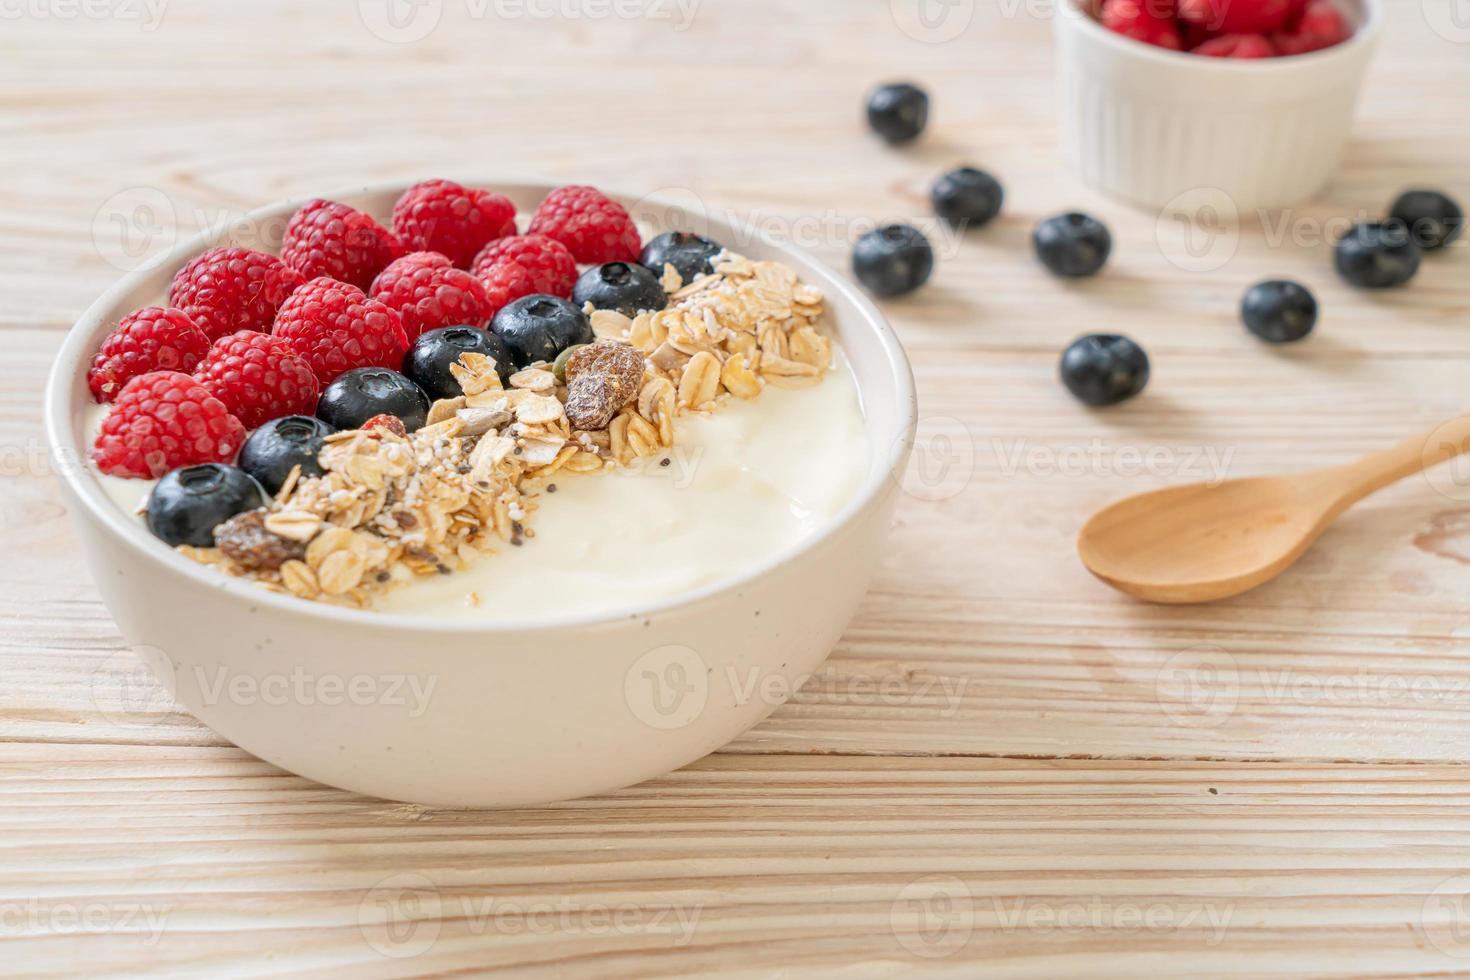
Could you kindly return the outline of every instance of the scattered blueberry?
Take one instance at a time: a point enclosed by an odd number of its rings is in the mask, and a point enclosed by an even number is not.
[[[1068,278],[1079,278],[1094,275],[1104,267],[1111,253],[1112,239],[1107,227],[1089,215],[1073,212],[1048,218],[1037,226],[1033,235],[1033,244],[1038,258],[1053,274]]]
[[[148,529],[157,537],[172,546],[188,544],[198,547],[213,547],[215,543],[214,529],[238,514],[267,506],[268,500],[260,484],[244,471],[233,466],[213,463],[177,469],[164,476],[155,486],[148,499],[146,511]]]
[[[1249,330],[1258,337],[1270,343],[1288,343],[1302,340],[1313,331],[1318,317],[1318,304],[1311,292],[1297,282],[1277,280],[1258,283],[1246,292],[1242,302],[1242,319]]]
[[[440,328],[421,334],[404,358],[403,373],[435,400],[460,397],[464,393],[449,369],[465,353],[479,353],[494,359],[503,384],[508,385],[514,367],[512,354],[498,336],[478,327],[463,325]]]
[[[903,83],[881,85],[870,96],[867,109],[868,120],[872,129],[890,143],[895,144],[908,142],[917,138],[927,126],[929,110],[929,97],[925,91],[912,84]]]
[[[1061,379],[1072,394],[1086,404],[1098,407],[1113,405],[1138,395],[1147,385],[1150,374],[1149,360],[1143,349],[1131,339],[1118,335],[1095,334],[1079,338],[1063,354],[1060,366]]]
[[[923,286],[931,276],[934,266],[934,253],[929,241],[918,229],[905,225],[890,225],[865,234],[856,244],[853,255],[853,269],[858,278],[870,292],[881,297],[892,297],[909,293]]]
[[[1001,184],[990,174],[970,166],[951,171],[940,178],[932,188],[931,197],[936,214],[951,225],[957,227],[981,227],[997,216],[1002,208],[1004,193]]]
[[[538,361],[553,362],[562,351],[575,344],[592,343],[596,339],[589,321],[580,307],[564,299],[546,294],[534,294],[511,303],[497,313],[492,323],[492,330],[509,348],[518,366],[523,367]]]
[[[625,262],[613,262],[590,268],[580,276],[573,290],[572,302],[580,308],[590,302],[595,309],[617,311],[631,318],[642,312],[663,310],[667,305],[668,299],[657,275],[644,265]]]
[[[660,276],[665,264],[672,264],[686,283],[713,272],[713,258],[723,251],[723,246],[704,237],[686,232],[668,232],[655,238],[646,245],[640,257],[640,263]]]
[[[1465,220],[1463,211],[1456,201],[1444,193],[1430,190],[1411,190],[1401,195],[1394,203],[1390,212],[1393,219],[1404,224],[1408,228],[1415,243],[1423,250],[1436,250],[1444,247],[1458,238],[1463,229]]]
[[[1414,243],[1406,226],[1394,221],[1386,223],[1374,222],[1360,223],[1349,230],[1337,244],[1335,251],[1335,264],[1338,272],[1349,283],[1363,288],[1378,289],[1397,287],[1409,282],[1418,271],[1421,259],[1420,249]]]
[[[319,400],[316,414],[319,419],[340,430],[356,430],[377,415],[391,415],[401,420],[409,432],[422,428],[426,421],[431,404],[429,397],[418,385],[401,373],[384,368],[368,367],[348,370],[326,387]]]
[[[274,495],[286,481],[294,467],[301,466],[301,477],[319,476],[324,473],[317,460],[325,437],[335,431],[333,427],[318,419],[305,416],[286,416],[266,423],[254,431],[241,448],[238,459],[238,466],[263,486],[268,494]]]

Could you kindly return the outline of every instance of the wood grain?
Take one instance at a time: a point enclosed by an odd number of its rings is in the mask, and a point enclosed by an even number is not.
[[[1249,216],[1211,242],[1080,188],[1056,161],[1046,5],[982,3],[959,39],[928,45],[902,33],[886,0],[701,0],[686,31],[655,19],[474,16],[484,4],[444,0],[439,26],[416,44],[387,44],[365,28],[356,5],[172,1],[154,30],[120,16],[62,18],[62,3],[32,5],[0,31],[0,287],[0,542],[0,951],[7,973],[319,974],[335,969],[369,977],[504,971],[530,976],[1457,974],[1470,969],[1470,847],[1470,491],[1452,479],[1409,480],[1355,509],[1279,582],[1216,607],[1171,610],[1132,604],[1094,581],[1073,558],[1072,541],[1087,514],[1118,496],[1176,482],[1341,464],[1464,411],[1470,291],[1464,246],[1432,259],[1410,290],[1365,298],[1331,276],[1328,228],[1420,183],[1470,198],[1470,138],[1460,94],[1470,82],[1470,47],[1431,28],[1453,22],[1448,0],[1394,0],[1347,159],[1321,199],[1285,213]],[[386,179],[444,174],[542,176],[682,194],[791,237],[841,266],[851,237],[877,219],[925,219],[925,188],[939,169],[966,160],[993,170],[1008,188],[1004,219],[963,241],[939,236],[941,266],[929,290],[886,307],[912,355],[921,393],[924,473],[912,478],[878,583],[828,665],[767,723],[695,767],[613,797],[518,813],[446,813],[355,798],[271,769],[169,707],[119,712],[106,696],[132,661],[82,567],[40,438],[39,390],[64,329],[128,265],[262,202]],[[1156,369],[1149,393],[1115,412],[1083,411],[1053,381],[1057,352],[1079,332],[1125,331],[1147,346]],[[1118,243],[1114,265],[1094,282],[1059,288],[1026,254],[1034,221],[1075,206],[1107,220]],[[1291,351],[1263,350],[1237,324],[1241,290],[1267,275],[1300,278],[1324,304],[1319,336]],[[878,80],[909,75],[935,96],[933,131],[909,152],[878,147],[858,124],[862,93]]]

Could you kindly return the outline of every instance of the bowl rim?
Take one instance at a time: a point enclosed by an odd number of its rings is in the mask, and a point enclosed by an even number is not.
[[[1061,0],[1055,15],[1060,18],[1077,22],[1083,35],[1128,57],[1174,67],[1192,66],[1202,72],[1267,74],[1306,70],[1320,67],[1334,60],[1346,60],[1362,49],[1376,43],[1384,22],[1384,0],[1354,0],[1360,5],[1363,15],[1352,36],[1342,43],[1313,52],[1262,59],[1240,59],[1205,57],[1185,51],[1176,51],[1144,43],[1108,30],[1084,8],[1084,0]]]
[[[293,198],[256,208],[193,235],[119,279],[92,302],[67,331],[51,368],[44,396],[45,438],[53,460],[75,462],[54,468],[95,522],[142,560],[205,587],[222,590],[249,606],[264,606],[290,616],[312,616],[352,625],[455,635],[521,634],[533,631],[612,626],[676,612],[741,588],[848,531],[899,486],[898,468],[908,457],[918,422],[917,393],[910,363],[898,336],[878,307],[852,283],[800,247],[779,242],[756,225],[734,226],[741,235],[780,256],[793,258],[824,275],[823,292],[840,295],[856,309],[861,324],[848,325],[844,345],[854,336],[870,337],[894,383],[896,395],[891,405],[863,399],[863,412],[893,413],[897,437],[890,446],[870,445],[869,473],[853,499],[820,530],[795,547],[782,550],[743,573],[648,605],[577,615],[518,619],[504,622],[438,621],[429,617],[319,604],[265,590],[249,581],[218,572],[161,545],[145,528],[113,502],[90,470],[85,435],[73,425],[75,394],[87,390],[77,382],[100,334],[108,326],[102,316],[130,292],[165,268],[177,269],[201,251],[218,243],[217,235],[225,228],[286,218],[311,197]],[[400,193],[418,181],[398,180],[341,188],[315,197],[348,201],[368,196]],[[468,186],[521,190],[543,194],[565,184],[561,181],[527,178],[492,180],[474,179],[460,181]],[[603,192],[626,205],[677,207],[679,203],[653,194],[633,194],[614,189]]]

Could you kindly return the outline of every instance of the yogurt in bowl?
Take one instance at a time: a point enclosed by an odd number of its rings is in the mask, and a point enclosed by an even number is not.
[[[388,798],[446,806],[513,806],[570,798],[630,785],[695,760],[749,728],[779,705],[747,692],[786,689],[824,660],[858,604],[880,555],[898,489],[893,473],[906,462],[915,417],[912,382],[901,348],[875,308],[849,285],[804,255],[717,221],[688,229],[737,247],[756,262],[778,262],[827,296],[823,329],[834,345],[822,383],[683,414],[678,439],[613,472],[557,472],[529,486],[523,537],[464,567],[373,596],[370,610],[302,599],[282,588],[201,565],[152,538],[122,500],[85,468],[71,468],[62,481],[93,575],[124,634],[190,713],[265,760],[330,784]],[[115,287],[81,319],[56,362],[47,401],[48,434],[57,453],[83,455],[97,417],[82,378],[85,363],[112,322],[163,293],[174,270],[205,245],[197,240]],[[372,214],[386,215],[402,186],[337,197]],[[524,184],[497,188],[530,211],[550,187]],[[250,227],[279,226],[291,205],[252,214]],[[405,690],[428,693],[405,704]]]
[[[855,380],[841,352],[822,385],[803,391],[770,389],[756,402],[738,402],[682,420],[680,442],[673,450],[605,474],[569,474],[550,483],[540,494],[531,537],[520,546],[500,547],[470,568],[453,575],[420,578],[375,600],[373,610],[448,621],[504,623],[565,613],[572,593],[579,612],[612,614],[674,598],[750,570],[826,528],[861,490],[870,453]],[[123,511],[140,517],[154,482],[95,474],[110,499]],[[107,411],[99,405],[90,413],[88,432],[95,433]]]
[[[678,449],[625,471],[556,480],[554,493],[543,495],[532,528],[536,536],[520,547],[506,548],[464,573],[419,581],[389,594],[376,606],[383,611],[447,620],[509,622],[522,617],[546,617],[565,609],[571,593],[580,612],[613,614],[684,595],[756,568],[823,530],[854,498],[863,484],[868,449],[856,389],[845,364],[817,388],[804,391],[768,390],[758,403],[736,403],[717,413],[686,420]]]

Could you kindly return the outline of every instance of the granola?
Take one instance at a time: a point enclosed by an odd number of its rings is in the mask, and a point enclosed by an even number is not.
[[[589,311],[598,340],[550,364],[536,363],[511,375],[505,388],[492,358],[467,352],[452,369],[464,395],[434,402],[426,426],[410,434],[388,424],[332,434],[318,456],[324,475],[305,479],[294,473],[268,508],[239,516],[220,528],[217,548],[179,550],[230,574],[252,578],[265,588],[311,600],[361,607],[420,576],[451,574],[508,545],[519,546],[534,532],[528,527],[553,476],[562,473],[592,473],[654,456],[676,445],[679,415],[715,411],[728,398],[757,399],[766,385],[801,387],[819,383],[831,364],[831,341],[816,328],[823,311],[823,295],[779,262],[756,262],[728,252],[715,259],[714,272],[685,284],[671,265],[663,271],[671,302],[665,310],[630,318],[611,311]]]

